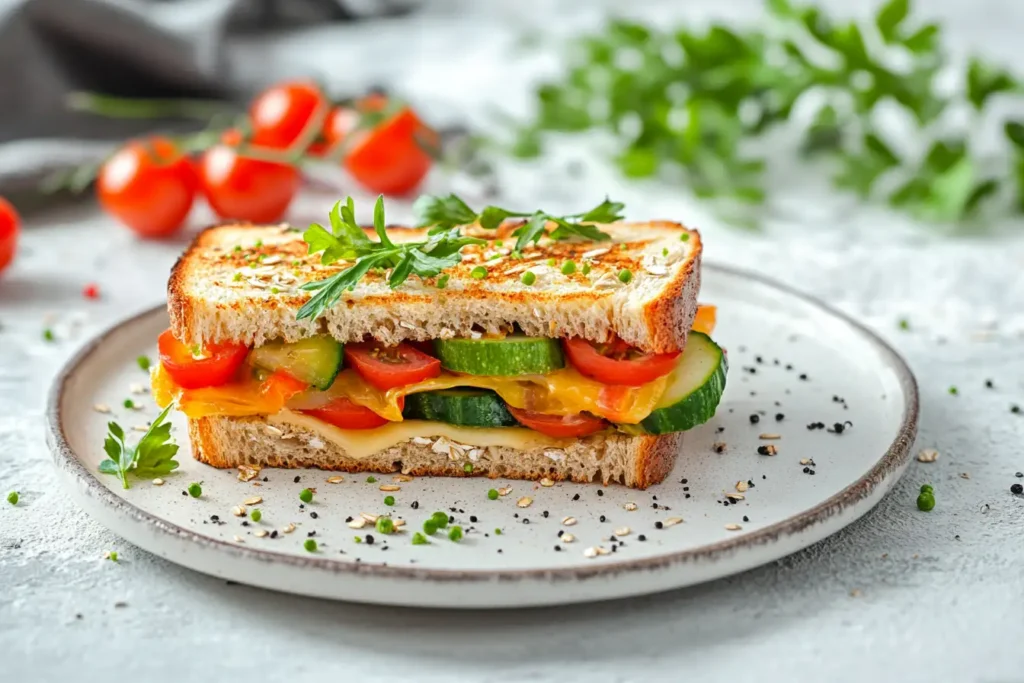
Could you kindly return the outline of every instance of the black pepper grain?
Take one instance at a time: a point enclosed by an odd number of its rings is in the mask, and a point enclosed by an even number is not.
[[[470,518],[470,522],[472,523],[476,523],[478,520],[477,516],[473,515],[471,515]]]
[[[275,528],[270,534],[270,537],[273,538],[277,538],[278,534],[278,532]]]
[[[1018,495],[1024,493],[1024,485],[1017,483],[1013,483],[1010,488],[1011,493]]]
[[[638,541],[643,542],[647,540],[645,535],[644,534],[640,534],[638,537]]]
[[[744,522],[748,522],[750,521],[748,516],[746,515],[744,515],[742,519]]]
[[[597,495],[600,497],[604,495],[604,491],[602,489],[598,489],[597,491]]]
[[[211,521],[217,522],[218,520],[219,522],[219,516],[215,514],[210,516]]]
[[[559,530],[557,534],[557,535],[560,539],[565,532],[564,531],[564,530]]]
[[[419,502],[417,501],[413,501],[411,504],[411,508],[414,509],[418,509],[419,507]]]
[[[299,475],[298,475],[293,478],[294,483],[299,483],[301,478]]]
[[[808,379],[808,377],[806,373],[801,373],[798,378],[803,381],[807,381]]]
[[[686,478],[684,478],[680,480],[681,485],[682,484],[686,484],[688,483],[688,479]]]
[[[1022,412],[1020,406],[1015,404],[1010,406],[1010,410],[1011,414],[1019,414]]]
[[[1015,476],[1018,478],[1024,478],[1024,472],[1021,472],[1019,471],[1015,473]]]
[[[663,524],[661,521],[657,521],[655,524],[655,528],[657,529],[661,529],[663,528]]]
[[[763,359],[762,356],[758,355],[756,356],[755,357],[755,362],[759,364],[763,363]]]
[[[578,501],[580,499],[580,495],[581,494],[577,493],[573,496],[572,500],[574,501]]]
[[[315,511],[311,511],[310,514],[310,518],[314,519],[318,519],[318,513]]]
[[[316,535],[316,531],[314,530],[307,532],[307,537],[312,537]]]
[[[249,526],[249,522],[246,520],[245,520],[241,522],[241,524],[242,526],[247,527]]]
[[[691,494],[686,492],[685,497],[687,499],[691,498]]]
[[[751,424],[756,424],[760,421],[760,417],[756,414],[752,414],[749,416],[749,420]]]
[[[530,522],[529,518],[523,518],[522,523],[525,524],[529,524]]]
[[[784,416],[785,417],[783,413],[776,413],[775,418],[776,422],[784,420]]]
[[[348,516],[347,518],[346,516],[345,522],[348,523],[354,520],[352,516]]]
[[[599,520],[602,523],[607,521],[606,516],[604,515],[600,515]]]
[[[544,518],[548,518],[549,516],[549,512],[548,510],[544,510],[543,512],[542,510],[542,515]]]
[[[368,534],[364,537],[364,542],[369,545],[373,545],[374,541],[374,537],[372,535]]]
[[[989,389],[990,389],[994,388],[994,384],[992,379],[986,379],[985,382],[985,387]]]
[[[554,545],[554,549],[557,553],[558,552],[562,551],[562,547],[560,545],[556,544]]]

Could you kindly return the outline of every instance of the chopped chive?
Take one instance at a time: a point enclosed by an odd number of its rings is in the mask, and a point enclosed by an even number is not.
[[[680,237],[680,241],[685,242],[689,241],[690,237],[689,233],[688,232],[684,232]]]
[[[663,257],[667,257],[669,253],[669,251],[667,247],[666,247],[662,249],[662,255]]]
[[[242,251],[242,249],[241,245],[236,245],[233,250],[234,252],[238,252]]]
[[[488,499],[493,500],[497,500],[499,496],[498,492],[497,490],[492,488],[488,490],[487,495]]]
[[[354,542],[357,543],[361,543],[363,542],[363,538],[360,536],[355,536],[354,538]]]
[[[45,341],[51,342],[55,340],[55,336],[51,328],[46,328],[43,332],[43,337]]]
[[[313,499],[313,493],[308,487],[299,492],[299,499],[304,503],[310,503]]]
[[[566,275],[570,275],[576,272],[576,265],[574,261],[568,260],[562,265],[561,270],[562,274]]]
[[[144,371],[149,371],[151,364],[151,360],[147,356],[144,355],[137,357],[136,362],[139,368]]]
[[[448,533],[449,539],[454,542],[459,542],[463,537],[463,531],[462,527],[458,526],[452,526]]]
[[[20,497],[18,491],[11,491],[6,498],[7,502],[12,505],[17,505]]]
[[[276,287],[272,287],[270,291],[272,292],[270,293],[275,295],[278,294],[280,290]]]
[[[521,282],[527,286],[531,286],[535,283],[536,279],[536,275],[531,271],[527,271],[522,274],[521,278]]]
[[[447,286],[450,276],[448,273],[442,273],[437,279],[436,285],[438,289],[443,289]]]
[[[108,559],[113,562],[118,562],[118,552],[116,551],[109,551],[107,554],[107,559]]]
[[[414,545],[424,545],[429,543],[429,542],[424,534],[419,532],[415,532],[412,537],[411,544]]]
[[[393,506],[395,503],[395,499],[393,496],[389,495],[384,498],[384,504],[387,506]]]
[[[494,533],[496,535],[500,535],[502,534],[502,530],[499,528],[495,528]]]
[[[256,523],[260,522],[262,518],[262,514],[259,509],[255,509],[251,511],[250,516],[251,521]]]
[[[255,248],[259,248],[263,246],[263,242],[260,238],[259,240],[257,240],[254,246]]]
[[[514,250],[510,253],[510,257],[513,259],[518,260],[522,259],[522,254],[518,250]]]
[[[202,494],[202,489],[200,483],[194,482],[189,484],[187,490],[190,496],[194,498],[199,498]]]
[[[303,545],[304,549],[309,552],[312,553],[317,551],[317,543],[313,538],[309,538],[305,540]]]
[[[238,282],[242,280],[242,276],[241,272],[236,272],[233,277],[233,282]]]
[[[591,270],[591,266],[588,262],[584,262],[581,269],[582,274],[585,275],[589,274]]]
[[[377,479],[373,476],[371,475],[366,478],[366,482],[369,483],[376,483]]]
[[[463,467],[463,471],[468,474],[473,472],[474,468],[472,463],[466,462]]]
[[[134,409],[135,407],[134,401],[132,399],[128,398],[123,401],[123,404],[124,408],[129,409]]]
[[[948,393],[952,395],[956,395],[958,394],[958,390],[956,386],[950,386],[948,390]]]
[[[898,322],[899,329],[906,331],[910,329],[910,324],[908,318],[901,318]]]
[[[375,527],[380,534],[391,535],[394,531],[394,524],[392,518],[381,516],[376,520]]]
[[[549,266],[555,266],[556,262],[557,261],[553,258],[549,258],[548,260],[547,258],[546,264]]]
[[[475,279],[484,279],[487,275],[487,269],[482,266],[478,266],[473,268],[471,272],[471,276]]]
[[[626,269],[621,269],[618,274],[618,279],[623,283],[629,283],[632,278],[632,274],[630,270]]]

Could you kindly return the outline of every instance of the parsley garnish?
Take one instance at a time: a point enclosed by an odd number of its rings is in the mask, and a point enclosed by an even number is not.
[[[307,283],[300,288],[317,293],[301,307],[297,315],[298,319],[314,319],[337,302],[345,291],[354,289],[357,283],[373,268],[392,269],[387,281],[391,288],[396,288],[412,274],[425,278],[437,276],[443,270],[461,263],[461,248],[471,244],[484,244],[485,240],[463,236],[458,227],[442,230],[431,230],[427,241],[394,244],[388,237],[385,225],[383,196],[378,196],[374,212],[374,227],[380,242],[371,241],[355,221],[353,200],[350,196],[345,203],[337,202],[330,212],[331,232],[315,223],[303,234],[310,254],[321,252],[321,263],[327,265],[343,260],[356,260],[353,265],[326,279]]]
[[[103,447],[109,458],[99,464],[100,472],[117,476],[121,480],[124,489],[130,488],[127,477],[129,472],[141,478],[153,478],[169,474],[180,465],[174,459],[179,447],[170,440],[171,423],[163,422],[173,405],[168,405],[152,423],[147,431],[133,449],[125,444],[123,429],[115,422],[108,422],[108,434]]]
[[[532,243],[537,243],[546,233],[546,226],[550,221],[557,226],[547,235],[553,239],[564,239],[576,236],[595,241],[609,240],[610,236],[595,227],[595,223],[611,223],[622,219],[624,204],[607,199],[586,213],[556,216],[543,211],[519,212],[493,206],[487,206],[477,214],[458,196],[451,194],[446,197],[425,195],[419,198],[414,205],[414,210],[419,218],[421,227],[431,226],[430,233],[459,226],[477,223],[484,229],[496,229],[508,218],[527,218],[524,225],[512,233],[518,237],[515,247],[515,251],[521,251]]]
[[[462,235],[461,226],[477,223],[485,229],[497,229],[506,218],[527,218],[526,224],[512,233],[518,236],[516,250],[520,251],[546,234],[553,239],[576,237],[598,241],[611,239],[593,223],[610,223],[622,219],[623,204],[606,199],[588,212],[557,217],[541,211],[526,214],[488,205],[479,215],[455,194],[445,197],[423,196],[414,205],[422,227],[429,226],[427,241],[394,243],[390,239],[386,230],[383,196],[377,198],[374,213],[374,228],[380,241],[372,241],[355,221],[353,198],[335,203],[330,213],[330,231],[320,224],[313,224],[303,233],[309,254],[321,253],[321,264],[328,265],[341,261],[355,261],[352,265],[325,279],[307,283],[300,288],[315,293],[299,310],[297,319],[315,319],[338,302],[345,291],[354,289],[360,280],[372,269],[391,270],[387,282],[393,290],[414,274],[422,278],[433,277],[461,262],[463,246],[487,244],[486,240]],[[442,289],[448,281],[443,275],[438,284]],[[554,230],[546,231],[549,221],[555,224]]]

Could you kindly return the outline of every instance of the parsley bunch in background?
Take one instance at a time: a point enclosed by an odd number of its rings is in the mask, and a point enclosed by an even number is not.
[[[986,198],[1011,196],[1017,210],[1024,211],[1024,122],[1002,122],[1008,151],[993,163],[979,161],[969,138],[991,98],[1000,93],[1019,95],[1024,89],[1012,74],[971,57],[959,94],[943,93],[938,79],[950,69],[937,23],[915,24],[909,19],[909,0],[890,0],[878,9],[872,28],[828,17],[814,6],[797,7],[786,0],[767,0],[769,20],[764,30],[739,30],[716,24],[701,32],[684,27],[671,30],[621,20],[611,22],[603,32],[582,38],[566,74],[537,88],[537,118],[520,129],[512,152],[524,157],[540,155],[547,132],[576,133],[597,129],[610,131],[619,145],[615,162],[627,177],[639,178],[681,172],[683,181],[699,197],[728,199],[754,205],[764,202],[766,159],[756,154],[752,142],[789,122],[796,107],[813,106],[812,122],[799,131],[801,155],[828,160],[835,185],[866,198],[884,198],[890,205],[929,221],[958,221],[972,216]],[[896,103],[919,130],[921,151],[902,150],[879,129],[879,110],[882,103]],[[948,125],[958,108],[964,123]]]

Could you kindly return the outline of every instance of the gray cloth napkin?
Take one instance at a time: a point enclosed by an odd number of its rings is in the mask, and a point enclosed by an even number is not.
[[[120,140],[152,130],[187,130],[198,126],[194,121],[114,120],[68,110],[66,100],[68,93],[83,90],[130,97],[162,97],[215,98],[242,102],[253,93],[240,92],[226,66],[225,43],[232,33],[260,31],[311,22],[355,20],[365,16],[410,10],[409,2],[357,0],[0,0],[0,192],[25,211],[55,200],[39,194],[40,181],[56,170],[101,158]]]

